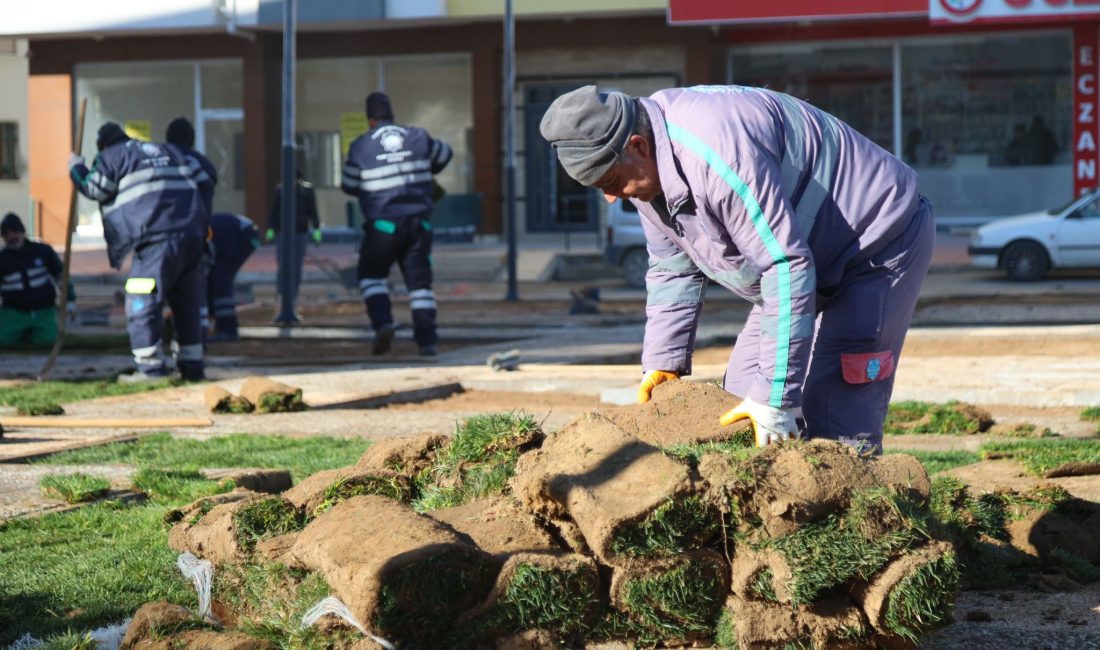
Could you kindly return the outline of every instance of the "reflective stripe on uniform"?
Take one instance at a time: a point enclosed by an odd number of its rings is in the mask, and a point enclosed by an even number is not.
[[[433,140],[432,143],[430,155],[431,162],[438,166],[444,165],[449,162],[453,154],[452,150],[448,144],[439,140]]]
[[[156,343],[146,347],[132,349],[133,356],[136,362],[141,363],[148,360],[155,359],[163,359],[163,354],[159,341]]]
[[[665,272],[679,274],[685,274],[698,272],[699,268],[697,266],[685,252],[679,252],[664,259],[658,260],[651,257],[649,261],[649,269],[655,272]]]
[[[816,318],[814,314],[792,314],[790,321],[790,339],[801,339],[812,335]],[[779,316],[764,314],[760,318],[760,330],[762,336],[770,338],[776,338],[779,330]]]
[[[360,171],[359,176],[361,180],[376,180],[399,174],[407,174],[413,172],[429,170],[432,161],[426,160],[417,160],[390,164],[375,168]]]
[[[112,204],[101,207],[101,212],[105,215],[109,214],[121,207],[137,200],[148,194],[176,190],[197,190],[197,184],[192,178],[184,179],[152,180],[130,188],[118,194]]]
[[[438,307],[434,296],[434,292],[429,288],[410,291],[409,296],[411,309],[415,310],[434,309]]]
[[[360,189],[364,191],[371,192],[400,187],[406,184],[431,181],[432,175],[430,171],[402,174],[394,176],[390,176],[379,180],[363,181],[360,185]]]
[[[772,93],[784,115],[786,126],[784,130],[785,151],[780,163],[782,184],[794,211],[803,236],[807,238],[812,230],[814,221],[833,184],[839,150],[839,144],[836,134],[837,129],[831,116],[818,112],[815,116],[821,126],[820,139],[820,148],[814,160],[811,175],[797,200],[792,196],[804,171],[809,156],[805,142],[806,122],[803,110],[806,105],[791,97],[776,93]]]
[[[384,280],[372,279],[361,279],[359,285],[363,299],[378,295],[389,295],[389,289]]]
[[[791,273],[791,293],[792,297],[807,295],[816,292],[816,273],[812,273],[805,271],[795,271]],[[769,298],[777,298],[779,294],[778,280],[776,275],[770,275],[761,279],[761,291],[764,297]]]
[[[155,278],[146,278],[130,277],[125,284],[125,289],[126,293],[143,295],[152,293],[156,287],[156,282]]]
[[[662,281],[651,286],[647,292],[647,306],[679,304],[698,304],[702,302],[706,286],[706,281],[704,277],[697,275],[667,278]]]
[[[719,178],[723,180],[741,200],[757,233],[776,268],[777,277],[778,309],[775,328],[776,348],[775,367],[769,401],[769,405],[775,408],[782,408],[788,370],[792,332],[792,315],[790,263],[765,218],[758,202],[745,183],[715,151],[699,138],[671,122],[665,122],[670,139],[681,144],[701,158]]]

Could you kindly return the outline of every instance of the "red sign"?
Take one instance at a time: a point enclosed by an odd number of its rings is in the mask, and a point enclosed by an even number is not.
[[[1066,22],[1100,15],[1100,0],[928,0],[928,14],[932,24],[995,23],[1005,23]]]
[[[1098,180],[1098,142],[1100,138],[1100,116],[1096,113],[1100,107],[1100,97],[1098,79],[1098,49],[1100,45],[1100,26],[1094,23],[1074,26],[1074,42],[1073,46],[1074,58],[1073,74],[1074,90],[1074,128],[1073,151],[1074,189],[1076,196],[1100,184]]]
[[[689,24],[696,23],[711,24],[741,22],[789,22],[801,20],[814,20],[924,16],[928,14],[929,0],[773,0],[766,2],[758,2],[719,0],[669,0],[668,19],[669,24]]]

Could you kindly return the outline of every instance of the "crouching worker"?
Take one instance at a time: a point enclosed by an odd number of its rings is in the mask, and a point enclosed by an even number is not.
[[[53,248],[47,244],[27,239],[23,223],[15,213],[7,213],[0,222],[0,235],[5,243],[0,253],[0,348],[18,348],[28,346],[43,347],[52,345],[58,337],[56,300],[58,296],[56,286],[62,276],[62,263]],[[68,287],[69,311],[75,311],[75,295],[71,283]]]
[[[197,161],[172,145],[131,140],[117,123],[107,122],[98,131],[97,144],[98,154],[89,170],[82,157],[74,153],[70,159],[70,176],[79,193],[100,204],[109,261],[113,268],[119,269],[132,250],[134,254],[125,288],[128,331],[137,372],[130,380],[155,379],[171,374],[162,350],[163,306],[171,307],[176,339],[173,346],[177,369],[184,380],[193,381],[204,379],[203,338],[201,311],[206,302],[204,251],[209,215],[202,196],[213,182]]]
[[[722,424],[751,419],[759,446],[801,435],[830,439],[881,452],[883,426],[898,360],[935,243],[932,206],[920,196],[916,172],[835,117],[791,96],[769,90],[736,86],[705,86],[664,90],[644,99],[586,86],[555,99],[541,123],[541,134],[552,143],[565,170],[578,181],[601,190],[608,200],[629,199],[638,207],[650,257],[640,401],[648,401],[655,385],[690,373],[696,326],[709,279],[754,304],[731,356],[724,381],[726,391],[744,398],[741,404],[720,417]]]
[[[229,342],[239,340],[239,328],[234,287],[236,275],[245,262],[260,245],[260,236],[256,225],[248,218],[230,213],[214,213],[211,218],[213,258],[209,273],[208,294],[210,310],[214,318],[214,334],[209,338],[209,342]]]

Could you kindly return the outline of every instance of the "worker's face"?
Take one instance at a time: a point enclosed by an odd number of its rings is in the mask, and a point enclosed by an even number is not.
[[[14,249],[17,249],[21,248],[25,240],[25,233],[18,231],[9,231],[3,234],[3,239],[6,247]]]
[[[646,138],[638,135],[631,135],[624,149],[620,162],[614,166],[593,186],[603,192],[606,202],[611,203],[620,198],[627,199],[635,199],[645,202],[650,202],[662,194],[658,170],[652,145]]]

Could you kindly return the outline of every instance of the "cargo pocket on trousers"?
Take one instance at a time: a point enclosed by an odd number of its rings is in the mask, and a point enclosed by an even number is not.
[[[893,375],[895,368],[895,363],[892,351],[887,351],[864,353],[841,353],[841,360],[842,375],[847,384],[864,384],[889,379]]]

